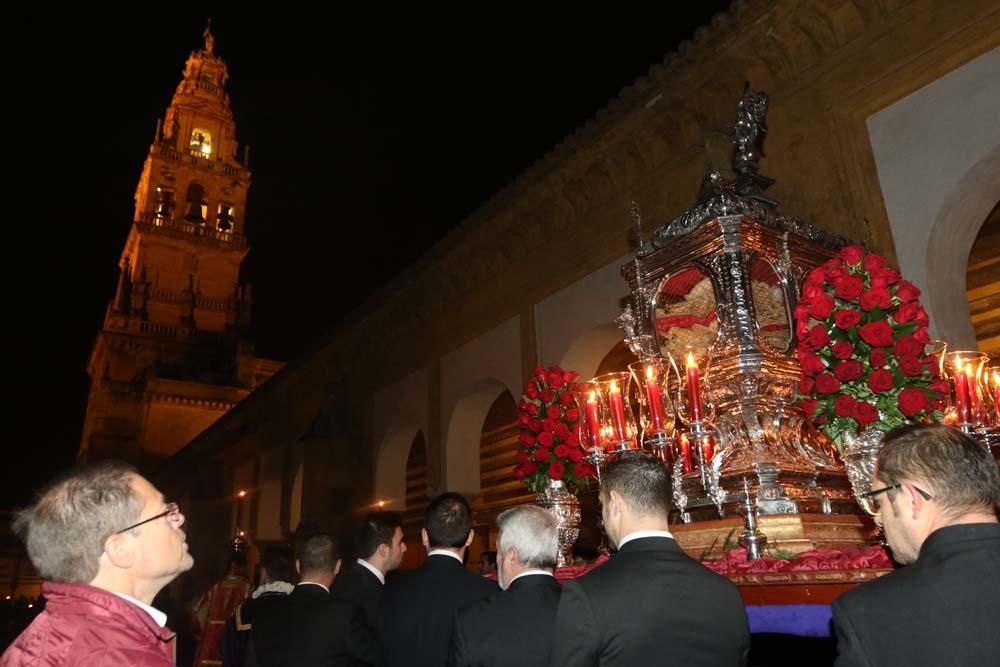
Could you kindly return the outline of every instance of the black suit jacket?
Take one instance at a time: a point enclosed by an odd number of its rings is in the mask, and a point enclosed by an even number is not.
[[[380,580],[370,571],[356,562],[352,566],[341,572],[335,580],[330,592],[336,598],[357,605],[363,609],[367,621],[374,630],[377,626],[378,612],[380,601],[384,586]]]
[[[238,605],[232,617],[227,619],[221,645],[221,655],[223,667],[244,667],[258,664],[257,659],[249,656],[254,655],[274,656],[275,651],[270,644],[271,637],[257,636],[254,651],[249,650],[253,629],[254,620],[260,610],[273,607],[277,610],[283,609],[287,601],[287,593],[274,591],[261,594],[256,598],[250,598]]]
[[[872,666],[1000,665],[1000,524],[972,524],[946,527],[933,532],[922,544],[917,562],[845,593],[833,603],[833,620],[838,642],[837,667]]]
[[[561,586],[552,576],[531,574],[516,579],[506,591],[502,591],[462,609],[457,613],[453,635],[451,664],[460,667],[547,667],[549,663]]]
[[[686,555],[672,538],[648,537],[629,541],[609,561],[578,579],[565,584],[557,612],[555,643],[551,665],[560,667],[597,666],[673,665],[723,667],[744,665],[749,649],[749,630],[745,607],[737,588],[731,581],[709,570]]]
[[[432,555],[415,571],[398,573],[387,580],[381,603],[380,632],[386,667],[441,667],[446,665],[449,656],[454,616],[459,608],[490,595],[498,589],[496,583],[466,570],[458,560],[445,555]]]
[[[356,665],[380,665],[379,647],[364,617],[363,611],[354,605],[335,599],[320,586],[312,584],[299,584],[287,598],[287,604],[259,610],[254,621],[254,644],[258,635],[264,636],[278,648],[273,656],[256,655],[260,667],[352,667]]]

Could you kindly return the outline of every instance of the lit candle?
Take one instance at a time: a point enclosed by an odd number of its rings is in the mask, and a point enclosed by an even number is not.
[[[628,437],[626,427],[623,400],[623,397],[616,381],[612,381],[610,387],[609,396],[615,437],[617,441],[625,441]]]
[[[595,392],[590,391],[586,403],[586,416],[590,435],[592,442],[590,447],[594,448],[600,447],[602,443],[600,423],[598,417],[597,406]]]
[[[966,363],[966,375],[968,382],[968,390],[970,410],[970,422],[979,423],[981,420],[981,401],[979,391],[978,374],[973,372],[973,368],[971,363]]]
[[[687,379],[688,385],[687,389],[688,393],[689,407],[691,421],[701,421],[702,417],[702,406],[700,394],[699,378],[700,374],[692,353],[689,352],[686,363]]]
[[[708,465],[714,456],[714,444],[711,435],[705,435],[702,440],[702,451],[703,461],[705,465]]]
[[[646,370],[646,392],[649,405],[650,415],[654,430],[659,431],[663,430],[663,415],[662,408],[661,391],[655,375],[654,368],[650,365]]]
[[[690,442],[687,434],[682,434],[680,439],[681,453],[682,469],[683,473],[691,472],[693,468],[693,464],[691,455]]]
[[[1000,424],[1000,371],[994,370],[992,373],[992,378],[994,397],[994,405],[999,426]]]
[[[237,494],[237,509],[236,526],[238,534],[242,536],[241,524],[242,516],[243,501],[246,496],[246,491],[240,490]]]
[[[956,404],[959,423],[970,423],[969,389],[969,383],[965,368],[960,367],[956,372],[955,381]]]

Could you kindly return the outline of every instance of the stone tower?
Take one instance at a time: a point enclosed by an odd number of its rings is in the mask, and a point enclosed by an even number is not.
[[[163,122],[159,122],[136,189],[134,219],[119,260],[120,279],[86,367],[91,381],[79,459],[90,460],[110,457],[127,460],[145,469],[172,455],[278,369],[279,363],[255,358],[249,338],[250,286],[239,286],[239,267],[248,250],[243,228],[250,172],[237,156],[236,129],[226,90],[227,65],[216,55],[210,26],[204,32],[204,48],[191,53]]]

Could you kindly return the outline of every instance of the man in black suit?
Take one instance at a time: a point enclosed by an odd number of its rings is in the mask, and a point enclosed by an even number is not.
[[[330,535],[320,534],[309,537],[303,542],[296,565],[302,579],[288,597],[286,604],[259,611],[255,620],[254,649],[258,635],[264,636],[275,649],[272,655],[255,654],[260,667],[313,667],[369,665],[380,665],[380,653],[378,645],[359,607],[333,598],[328,591],[340,568],[336,543]]]
[[[1000,479],[995,462],[987,449],[957,430],[943,425],[910,425],[893,430],[884,437],[869,496],[877,509],[875,520],[882,526],[896,561],[907,566],[849,591],[833,602],[833,615],[838,644],[837,667],[888,665],[924,666],[996,664],[1000,659],[1000,525],[996,516],[1000,503]]]
[[[268,644],[270,638],[257,636],[254,649],[250,649],[254,617],[262,609],[273,607],[281,608],[287,597],[294,587],[291,557],[287,549],[277,546],[270,546],[265,549],[260,561],[260,584],[253,592],[250,598],[238,605],[233,615],[227,620],[221,646],[222,661],[223,667],[245,667],[256,663],[256,659],[251,657],[255,650],[264,655],[271,655],[275,651]]]
[[[749,628],[744,604],[734,583],[716,574],[685,554],[668,531],[671,490],[668,470],[654,455],[643,451],[629,451],[619,454],[603,468],[599,498],[605,530],[619,551],[609,561],[576,580],[565,583],[558,609],[552,663],[559,667],[598,666],[673,665],[722,667],[744,665],[749,649]]]
[[[448,662],[455,610],[497,591],[496,584],[465,569],[463,562],[466,549],[473,539],[471,507],[463,497],[454,493],[445,493],[432,500],[425,513],[425,526],[422,530],[422,541],[429,554],[426,560],[416,571],[398,573],[388,580],[383,594],[380,616],[380,633],[387,667],[441,667]]]
[[[550,658],[556,613],[561,588],[552,575],[556,563],[558,546],[556,516],[534,505],[524,505],[503,512],[497,517],[498,535],[497,574],[502,591],[460,610],[456,617],[452,645],[451,663],[457,667],[548,667]]]
[[[378,609],[387,573],[398,568],[406,551],[406,546],[403,541],[402,518],[397,512],[375,512],[366,517],[358,532],[358,551],[360,555],[355,564],[339,574],[331,588],[331,594],[336,598],[355,604],[364,610],[366,619],[373,630],[377,627]]]

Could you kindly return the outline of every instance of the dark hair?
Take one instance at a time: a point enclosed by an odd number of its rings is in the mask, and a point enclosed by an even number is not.
[[[602,498],[607,498],[610,491],[615,491],[621,495],[630,511],[640,516],[662,516],[665,520],[669,515],[672,505],[671,481],[666,466],[651,453],[643,450],[631,450],[618,454],[602,468],[600,491]]]
[[[25,542],[29,557],[36,570],[43,578],[59,582],[88,583],[97,575],[105,541],[112,535],[138,520],[144,506],[131,486],[137,474],[132,466],[119,462],[108,461],[67,470],[41,490],[34,505],[20,512],[14,521],[13,529]]]
[[[453,548],[465,546],[472,526],[472,512],[469,504],[464,497],[457,493],[449,492],[438,496],[431,501],[425,512],[425,527],[427,531],[430,548]]]
[[[395,512],[373,512],[368,515],[362,523],[358,532],[357,541],[358,555],[364,559],[370,558],[376,551],[380,545],[385,544],[391,547],[396,528],[402,528],[402,516]]]
[[[883,439],[883,446],[878,456],[878,476],[887,486],[908,481],[924,483],[942,509],[950,515],[959,515],[967,511],[987,508],[1000,509],[1000,475],[995,461],[987,449],[958,430],[941,424],[918,424],[899,427],[887,433]]]
[[[299,550],[298,557],[301,573],[314,572],[326,573],[334,571],[339,557],[337,541],[331,535],[323,533],[313,535],[305,539]]]
[[[269,546],[264,551],[261,557],[260,563],[260,567],[266,571],[269,579],[272,581],[278,581],[291,582],[293,579],[293,569],[290,554],[288,548],[283,546]]]
[[[497,552],[492,550],[482,551],[480,558],[486,561],[487,565],[494,568],[497,566]]]
[[[242,571],[245,571],[247,564],[246,554],[240,551],[230,553],[227,559],[227,568],[237,568]]]

